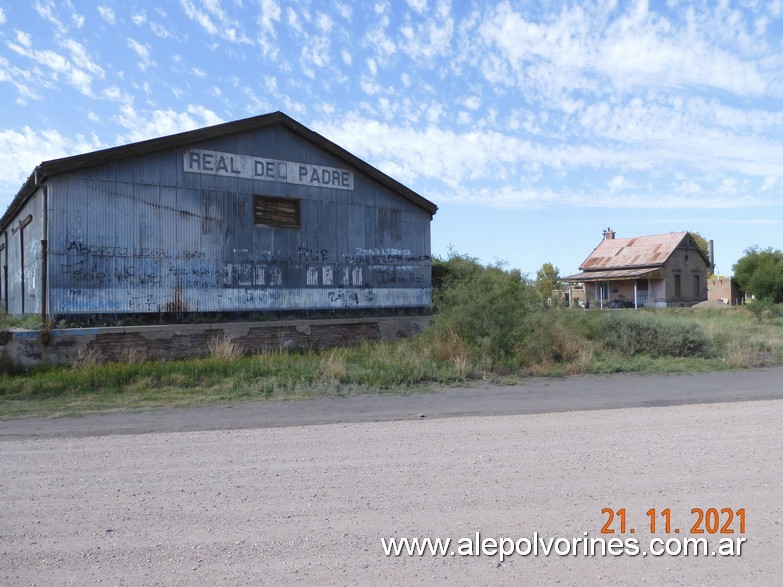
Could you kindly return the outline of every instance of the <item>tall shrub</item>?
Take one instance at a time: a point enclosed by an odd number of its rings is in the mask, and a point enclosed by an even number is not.
[[[461,255],[452,255],[447,261],[436,263],[435,272],[437,276],[434,298],[436,313],[436,328],[446,331],[453,331],[465,342],[495,357],[509,356],[513,353],[519,334],[520,321],[535,303],[536,295],[532,285],[516,270],[507,270],[501,264],[484,266],[477,259]]]

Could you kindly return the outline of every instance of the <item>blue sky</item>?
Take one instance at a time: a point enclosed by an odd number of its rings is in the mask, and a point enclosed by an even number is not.
[[[450,249],[490,262],[503,261],[532,276],[544,262],[553,262],[564,275],[575,272],[609,226],[621,237],[692,230],[715,242],[717,268],[724,276],[749,245],[783,247],[783,0],[578,2],[397,0],[356,2],[292,0],[166,0],[154,3],[136,1],[0,0],[0,208],[4,210],[34,167],[42,161],[280,110],[329,138],[436,203],[440,208],[432,224],[433,253],[444,257]]]

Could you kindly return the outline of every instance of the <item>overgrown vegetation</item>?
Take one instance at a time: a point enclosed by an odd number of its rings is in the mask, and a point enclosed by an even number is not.
[[[73,368],[51,367],[20,375],[0,375],[0,417],[37,413],[70,413],[118,407],[188,406],[262,399],[267,400],[347,395],[368,391],[403,393],[430,385],[452,385],[479,379],[502,382],[529,375],[560,375],[621,372],[675,372],[775,365],[781,362],[783,346],[783,320],[780,307],[767,302],[759,319],[751,313],[752,306],[715,309],[637,310],[594,310],[543,308],[534,284],[518,272],[499,265],[485,266],[470,257],[454,254],[447,260],[435,262],[434,326],[415,338],[298,354],[280,351],[245,357],[232,339],[214,339],[207,359],[161,362],[137,352],[129,352],[124,363],[101,364],[98,355],[87,353]]]
[[[772,304],[780,304],[783,300],[783,251],[776,249],[769,248],[762,250],[757,247],[751,247],[745,251],[745,255],[733,265],[734,275],[738,285],[746,292],[753,295],[759,300]]]

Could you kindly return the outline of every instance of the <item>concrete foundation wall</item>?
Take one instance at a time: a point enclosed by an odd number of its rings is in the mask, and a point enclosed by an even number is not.
[[[0,332],[0,364],[17,368],[28,368],[49,364],[72,365],[87,355],[104,362],[148,359],[169,360],[203,357],[210,355],[209,344],[227,337],[233,341],[247,354],[286,348],[319,349],[354,344],[366,340],[392,340],[412,336],[431,324],[431,317],[411,317],[396,317],[210,324],[60,329],[48,331],[28,330],[13,330]]]

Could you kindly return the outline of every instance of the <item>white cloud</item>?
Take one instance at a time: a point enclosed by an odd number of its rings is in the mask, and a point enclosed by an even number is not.
[[[242,93],[244,97],[244,110],[251,115],[266,112],[272,109],[270,103],[258,96],[252,88],[248,87],[242,87]]]
[[[691,194],[696,194],[704,192],[703,191],[702,187],[698,182],[691,180],[687,180],[674,187],[674,190],[680,193]]]
[[[32,44],[31,37],[30,35],[22,31],[16,30],[16,39],[18,43],[22,46],[26,48],[30,48]]]
[[[41,162],[92,151],[105,147],[96,137],[88,138],[80,134],[73,137],[65,136],[55,129],[34,129],[29,126],[24,126],[20,130],[8,129],[0,131],[0,150],[4,155],[4,175],[1,186],[5,193],[15,193],[37,165]]]
[[[171,109],[150,111],[142,113],[137,112],[131,105],[122,105],[119,114],[113,117],[114,121],[127,131],[118,137],[118,144],[124,144],[177,133],[220,123],[222,119],[212,111],[202,106],[196,105],[189,105],[185,112],[177,112]]]
[[[383,162],[384,167],[393,166],[406,181],[415,177],[441,180],[448,185],[456,186],[463,182],[495,177],[508,173],[508,165],[513,165],[526,157],[535,156],[534,149],[529,142],[491,131],[487,132],[467,131],[459,133],[435,126],[425,128],[403,127],[382,123],[355,115],[350,115],[344,121],[319,126],[321,132],[339,144],[370,159]],[[430,116],[437,118],[439,114],[439,107],[435,106],[429,109]]]
[[[50,69],[54,81],[61,76],[81,93],[87,96],[93,96],[92,83],[93,75],[103,76],[103,69],[93,62],[82,45],[71,39],[63,39],[60,44],[70,53],[70,59],[52,50],[38,50],[33,48],[31,36],[17,30],[17,43],[10,42],[6,43],[11,51],[30,60],[36,64]],[[50,80],[39,80],[40,84],[50,83]],[[29,75],[25,77],[32,79]]]
[[[155,65],[155,62],[151,59],[151,55],[149,46],[140,43],[132,38],[128,38],[127,42],[129,47],[140,59],[138,63],[139,68],[143,71],[145,71],[150,67]]]
[[[411,9],[418,13],[423,13],[427,8],[427,0],[407,0],[407,3]]]
[[[281,21],[281,10],[279,4],[274,0],[261,0],[261,5],[257,23],[260,27],[257,42],[261,49],[264,56],[268,56],[273,58],[277,57],[279,50],[276,44],[276,34],[275,23]]]
[[[133,97],[130,93],[125,92],[116,85],[113,85],[103,89],[101,93],[101,97],[106,100],[112,102],[119,102],[129,104],[133,104]]]
[[[26,70],[12,66],[5,57],[0,56],[0,82],[7,82],[14,86],[20,95],[17,99],[17,104],[22,105],[26,104],[28,99],[32,100],[36,100],[41,97],[35,92],[31,86],[37,79],[34,71]]]
[[[217,34],[218,30],[209,15],[197,9],[195,5],[189,0],[181,0],[181,4],[187,17],[201,25],[209,34],[213,35]]]
[[[328,15],[320,12],[316,20],[316,25],[319,30],[327,36],[332,30],[334,24],[332,18]]]
[[[367,76],[362,76],[360,83],[360,87],[365,94],[372,96],[377,94],[381,92],[381,87],[378,83],[371,79],[366,77]]]
[[[631,185],[627,179],[621,175],[616,176],[612,177],[609,183],[609,190],[610,194],[615,194],[622,191],[627,190]]]
[[[385,62],[387,58],[397,51],[397,46],[387,33],[386,29],[390,24],[389,16],[385,13],[387,5],[377,2],[374,6],[374,10],[379,17],[375,27],[369,30],[365,36],[364,40],[366,45],[373,50],[378,59]]]
[[[287,24],[300,35],[304,33],[304,25],[301,20],[299,14],[293,9],[289,7],[286,12]]]
[[[269,35],[273,38],[276,36],[275,23],[280,22],[282,13],[279,5],[276,0],[261,0],[261,4],[258,19],[258,23],[261,27],[263,33]]]
[[[98,6],[97,9],[101,17],[109,24],[114,25],[116,22],[116,16],[113,8],[106,6]]]
[[[489,205],[608,205],[618,193],[630,207],[674,205],[678,197],[693,202],[759,202],[783,199],[783,111],[776,106],[783,95],[783,61],[778,40],[783,3],[741,0],[711,3],[689,0],[664,3],[606,0],[547,3],[508,1],[464,3],[445,0],[371,1],[366,7],[340,0],[329,8],[309,1],[249,0],[179,0],[169,15],[156,8],[99,0],[89,37],[65,33],[80,23],[71,0],[33,0],[36,24],[17,31],[3,27],[0,85],[7,83],[9,115],[24,120],[51,120],[55,113],[37,110],[39,104],[58,103],[93,129],[121,120],[126,137],[144,137],[203,123],[210,113],[229,119],[281,109],[291,114],[304,113],[303,123],[337,131],[330,137],[403,181],[412,181],[449,201],[478,203],[484,197]],[[135,29],[124,53],[107,52],[118,33],[104,22]],[[149,73],[154,57],[172,67],[146,76],[127,66],[128,57]],[[203,108],[183,111],[178,101],[202,92]],[[105,108],[125,108],[114,120],[105,115]],[[153,131],[150,121],[162,123],[161,131]],[[83,94],[93,99],[84,107]]]
[[[58,31],[63,34],[68,32],[69,28],[64,20],[69,19],[76,28],[81,28],[85,22],[85,18],[76,11],[71,0],[64,0],[58,4],[53,0],[34,0],[33,7],[40,17],[54,25]],[[58,8],[68,13],[64,18],[58,14]]]
[[[330,62],[330,42],[327,36],[311,38],[307,44],[302,49],[302,61],[306,68],[311,65],[316,67],[323,68]]]
[[[150,28],[155,36],[164,39],[173,37],[173,34],[164,26],[156,22],[150,22]]]
[[[464,106],[470,110],[474,111],[481,107],[481,99],[477,96],[471,96],[461,101]]]
[[[72,39],[64,39],[60,44],[69,51],[71,60],[76,67],[86,70],[100,77],[104,77],[104,71],[102,67],[96,63],[88,53],[86,48],[78,42]]]
[[[5,24],[6,20],[6,16],[4,11],[1,6],[0,9],[0,25]]]
[[[353,12],[352,7],[346,4],[338,2],[335,6],[337,13],[344,19],[350,22],[352,20]]]
[[[611,90],[623,93],[647,89],[675,90],[681,88],[715,88],[743,95],[761,95],[769,84],[755,62],[743,60],[710,42],[709,34],[687,24],[677,24],[649,10],[643,1],[632,5],[621,4],[618,12],[607,11],[600,3],[596,8],[575,6],[563,9],[554,19],[538,22],[529,19],[506,2],[502,2],[479,28],[481,38],[495,53],[484,58],[490,73],[495,72],[492,80],[513,82],[522,90],[535,92],[547,98],[564,90],[578,90],[598,94]],[[513,73],[514,78],[508,78],[508,71]]]
[[[451,44],[455,29],[455,23],[447,3],[440,3],[438,9],[438,13],[435,17],[415,24],[402,27],[401,31],[404,41],[399,43],[400,50],[417,60],[430,60],[437,56],[449,55],[451,48]]]
[[[504,185],[499,188],[457,189],[453,191],[437,192],[432,196],[438,204],[451,203],[490,206],[500,208],[538,209],[548,207],[570,207],[586,209],[617,209],[619,205],[617,195],[596,191],[575,191],[568,189],[555,190],[549,187]],[[746,195],[741,197],[719,196],[685,197],[651,192],[649,193],[624,193],[622,197],[622,208],[644,210],[693,210],[720,209],[727,210],[766,206],[770,204],[769,200]]]
[[[190,0],[180,0],[181,5],[187,17],[197,23],[208,33],[231,43],[242,44],[252,44],[251,40],[243,33],[239,22],[224,11],[219,0],[199,0],[200,7]]]

